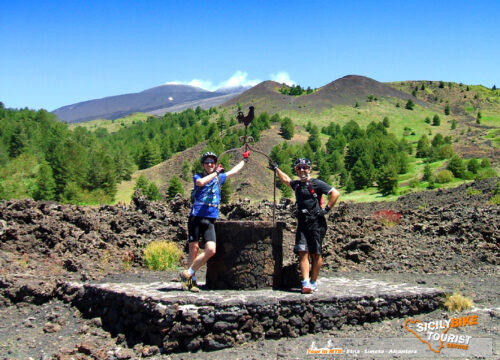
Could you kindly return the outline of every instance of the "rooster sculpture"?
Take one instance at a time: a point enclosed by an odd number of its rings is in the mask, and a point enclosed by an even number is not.
[[[250,105],[249,110],[247,116],[244,116],[243,112],[239,111],[237,117],[239,123],[244,123],[245,127],[247,127],[252,121],[254,117],[254,107]]]

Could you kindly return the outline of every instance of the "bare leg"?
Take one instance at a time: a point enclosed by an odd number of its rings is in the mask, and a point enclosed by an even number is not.
[[[199,242],[197,241],[193,242],[190,242],[189,245],[188,266],[188,268],[192,268],[193,263],[196,258],[198,254],[199,248]]]
[[[311,274],[311,281],[315,282],[317,279],[319,275],[320,269],[322,265],[322,256],[319,254],[310,254],[311,256],[312,265]]]
[[[300,251],[299,254],[299,266],[303,280],[309,279],[309,274],[310,270],[309,269],[310,265],[309,260],[309,253],[305,251]]]
[[[199,254],[195,259],[192,264],[191,267],[195,272],[209,260],[216,252],[216,242],[212,241],[210,241],[205,244],[204,254]]]

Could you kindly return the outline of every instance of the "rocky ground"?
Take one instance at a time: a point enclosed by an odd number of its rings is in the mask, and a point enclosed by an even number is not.
[[[402,337],[406,335],[402,325],[403,318],[359,326],[345,326],[325,334],[313,335],[292,339],[269,340],[245,344],[236,348],[207,353],[159,355],[158,348],[140,344],[129,349],[121,336],[113,337],[101,328],[100,319],[84,319],[77,310],[57,298],[57,285],[66,280],[90,281],[118,277],[132,280],[141,278],[167,280],[176,277],[176,272],[155,273],[144,270],[142,262],[142,247],[154,239],[165,239],[177,242],[184,249],[186,240],[186,220],[190,205],[187,199],[177,198],[169,203],[151,203],[137,195],[130,206],[103,206],[99,208],[82,207],[27,200],[0,202],[0,357],[5,358],[65,358],[99,359],[152,357],[178,359],[253,358],[258,359],[281,358],[315,358],[305,353],[311,342],[334,338]],[[498,270],[500,262],[500,207],[488,203],[499,179],[492,179],[463,185],[457,188],[409,194],[396,201],[364,204],[341,203],[329,216],[329,229],[324,245],[324,274],[328,276],[368,277],[391,281],[418,283],[441,288],[450,293],[456,291],[473,298],[480,321],[471,334],[482,337],[493,337],[495,358],[499,358],[500,275]],[[256,205],[240,202],[222,207],[223,219],[268,220],[272,217],[272,204],[264,202]],[[295,223],[292,202],[281,202],[277,210],[277,220],[286,223],[284,253],[286,265],[296,263],[292,251]],[[438,310],[421,318],[432,320],[443,318],[444,310]]]

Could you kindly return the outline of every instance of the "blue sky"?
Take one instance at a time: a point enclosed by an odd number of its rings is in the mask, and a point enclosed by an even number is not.
[[[54,110],[59,107],[82,101],[139,91],[170,82],[193,84],[212,90],[226,84],[253,84],[270,79],[299,84],[304,87],[319,87],[348,74],[364,75],[383,82],[405,80],[441,80],[500,87],[500,1],[426,1],[313,1],[215,1],[105,1],[50,1],[3,0],[0,12],[0,100],[6,107]]]

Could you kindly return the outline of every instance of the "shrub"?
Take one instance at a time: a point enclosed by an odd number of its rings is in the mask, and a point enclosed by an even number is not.
[[[497,172],[492,168],[484,168],[480,170],[476,176],[475,179],[480,180],[482,180],[498,176]]]
[[[400,221],[402,216],[401,214],[391,210],[381,210],[379,211],[374,213],[374,219],[379,222],[386,226],[393,226],[398,225]]]
[[[453,180],[454,177],[452,172],[448,170],[443,170],[439,172],[436,175],[435,181],[440,184],[447,183]]]
[[[462,178],[464,176],[466,169],[465,165],[463,161],[458,155],[454,155],[450,160],[447,165],[447,170],[449,170],[452,172],[454,176],[458,178]]]
[[[497,195],[496,195],[491,198],[490,198],[489,202],[494,205],[499,205],[500,203],[500,194],[499,194]]]
[[[147,245],[144,251],[144,261],[147,267],[151,270],[162,270],[175,269],[182,254],[181,250],[177,246],[175,243],[162,240],[157,241],[153,241]]]
[[[446,301],[445,301],[444,305],[448,310],[449,311],[455,311],[460,312],[460,311],[472,308],[474,304],[471,298],[465,297],[460,294],[456,293],[452,294],[454,295],[447,295]]]
[[[416,178],[412,178],[409,182],[408,184],[410,188],[416,188],[420,183],[420,181]]]

